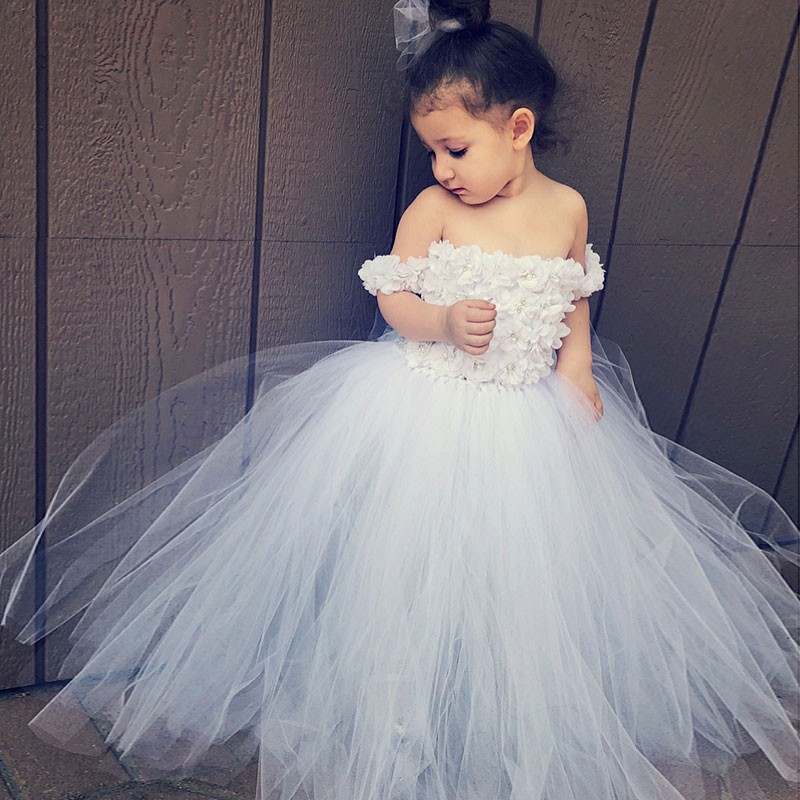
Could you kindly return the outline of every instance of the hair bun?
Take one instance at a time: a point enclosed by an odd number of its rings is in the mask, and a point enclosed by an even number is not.
[[[489,20],[491,11],[490,6],[490,0],[430,0],[429,7],[429,12],[432,23],[437,23],[447,19],[455,19],[462,23],[466,29],[473,29],[481,27]]]

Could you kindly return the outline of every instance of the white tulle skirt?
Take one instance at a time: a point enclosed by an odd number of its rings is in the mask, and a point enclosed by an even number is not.
[[[75,623],[62,673],[70,682],[32,723],[35,731],[65,747],[78,747],[81,725],[92,719],[123,758],[144,773],[224,777],[258,757],[260,798],[337,800],[704,800],[719,797],[717,781],[743,752],[762,751],[789,785],[798,779],[798,599],[775,568],[778,558],[796,562],[797,529],[769,496],[743,479],[654,433],[647,424],[624,358],[614,345],[593,337],[594,369],[606,413],[597,423],[585,399],[557,373],[519,390],[432,378],[409,369],[397,341],[297,345],[262,353],[255,362],[230,364],[167,392],[102,435],[69,470],[44,521],[1,556],[3,590],[10,593],[5,620],[30,642],[71,620]],[[239,412],[248,369],[258,388],[249,414]]]

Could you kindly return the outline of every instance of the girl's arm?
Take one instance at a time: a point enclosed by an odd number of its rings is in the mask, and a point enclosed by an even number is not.
[[[565,315],[564,321],[571,331],[564,339],[558,353],[558,365],[563,368],[569,367],[571,371],[582,369],[591,371],[592,359],[589,323],[590,319],[588,298],[580,298],[574,302],[575,309]],[[588,215],[582,198],[576,204],[576,236],[567,256],[584,266],[588,231]]]
[[[446,341],[473,355],[479,355],[488,349],[494,325],[495,306],[483,300],[464,300],[450,306],[439,306],[425,302],[412,292],[402,291],[389,294],[378,292],[377,299],[381,313],[388,324],[405,338],[417,341]],[[400,221],[391,253],[404,262],[411,257],[423,257],[427,255],[429,245],[442,237],[445,210],[441,187],[435,186],[422,191],[406,211]]]
[[[571,331],[563,340],[558,353],[556,372],[571,381],[587,398],[594,408],[598,418],[602,416],[603,410],[602,402],[592,372],[592,356],[590,336],[590,319],[588,298],[584,297],[574,302],[575,309],[565,315],[564,321]],[[585,204],[581,198],[576,210],[577,222],[575,239],[568,256],[584,266],[588,229],[588,217]]]

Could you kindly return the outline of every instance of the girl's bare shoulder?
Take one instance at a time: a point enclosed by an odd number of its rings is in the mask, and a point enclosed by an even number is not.
[[[550,190],[552,197],[551,203],[555,210],[564,220],[568,220],[572,240],[569,246],[568,256],[577,260],[582,263],[584,258],[588,231],[588,214],[585,200],[576,189],[548,178]]]
[[[438,184],[434,184],[422,190],[416,197],[413,202],[409,205],[408,210],[414,209],[415,212],[425,214],[439,214],[446,215],[451,209],[460,205],[460,201],[451,193]]]
[[[574,188],[548,177],[542,176],[544,180],[542,188],[543,192],[547,193],[549,201],[555,204],[560,211],[576,219],[581,219],[586,217],[587,213],[586,203],[582,195]]]
[[[573,257],[584,252],[588,227],[588,218],[586,204],[581,194],[574,188],[540,174],[531,193],[527,216],[531,229],[536,231],[537,240],[547,241],[541,248],[553,253],[568,254]]]
[[[421,191],[404,212],[399,223],[392,252],[403,260],[413,256],[420,257],[425,255],[431,242],[442,239],[445,222],[452,208],[451,201],[460,202],[443,188],[436,184]]]

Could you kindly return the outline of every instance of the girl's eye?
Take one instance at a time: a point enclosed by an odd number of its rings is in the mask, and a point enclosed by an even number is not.
[[[454,158],[462,158],[467,153],[467,148],[463,148],[459,150],[448,150],[449,155]],[[435,159],[436,155],[434,150],[427,150],[427,157]]]

